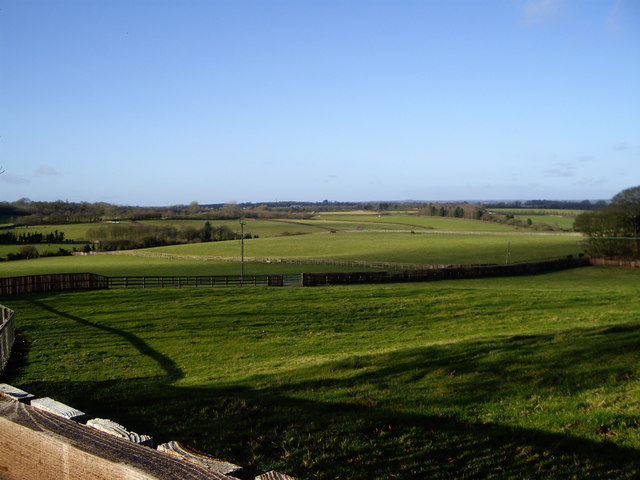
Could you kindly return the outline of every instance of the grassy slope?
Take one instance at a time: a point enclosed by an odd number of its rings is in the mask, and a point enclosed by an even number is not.
[[[575,221],[575,217],[562,216],[558,215],[516,215],[515,217],[521,220],[526,221],[530,218],[533,223],[541,223],[551,225],[553,226],[556,225],[564,229],[572,229]]]
[[[118,255],[98,255],[96,256],[83,256],[43,258],[31,260],[23,260],[0,263],[0,277],[5,277],[54,273],[74,273],[87,272],[110,276],[132,276],[181,275],[240,275],[240,262],[220,262],[208,260],[199,260],[152,258],[138,256]],[[245,275],[300,273],[304,271],[310,272],[339,271],[350,271],[354,268],[331,265],[301,265],[278,263],[259,263],[245,262],[244,271]],[[366,270],[364,267],[357,270]]]
[[[408,229],[415,228],[420,229],[486,231],[514,231],[513,227],[487,222],[461,219],[434,217],[421,217],[406,215],[387,215],[383,216],[367,215],[324,214],[309,220],[275,220],[245,219],[245,232],[262,237],[280,236],[284,233],[316,233],[331,229],[341,230],[374,228],[379,229]],[[66,239],[77,240],[91,240],[87,232],[93,228],[110,226],[106,223],[82,223],[80,224],[24,226],[7,229],[17,234],[24,233],[50,233],[56,231],[64,232]],[[206,220],[147,220],[136,222],[124,221],[119,224],[129,224],[136,223],[149,225],[202,228]],[[214,226],[228,226],[233,232],[240,232],[239,220],[208,220]]]
[[[306,258],[330,260],[354,260],[433,264],[504,263],[508,249],[510,262],[535,260],[579,254],[582,250],[580,237],[564,236],[452,234],[367,233],[347,233],[258,238],[245,240],[245,257],[290,258]],[[0,277],[48,273],[89,272],[107,275],[214,275],[237,274],[240,269],[238,262],[222,262],[195,260],[135,257],[136,250],[122,255],[47,258],[0,263]],[[240,257],[240,241],[228,241],[153,248],[141,251],[182,255],[233,257]],[[328,271],[353,270],[354,267],[342,267],[327,265],[298,265],[253,263],[246,265],[245,274],[282,273],[298,273],[302,271]]]
[[[382,233],[341,233],[317,235],[252,239],[245,241],[245,256],[250,257],[295,258],[310,258],[435,264],[462,263],[504,263],[509,245],[511,249],[510,262],[523,261],[559,257],[582,252],[581,237],[557,236],[516,235],[511,236],[489,235]],[[148,251],[188,255],[235,257],[239,255],[238,242],[217,242],[211,243],[160,247]]]
[[[640,412],[638,370],[640,272],[636,270],[585,268],[545,276],[416,284],[302,289],[258,289],[107,291],[34,296],[2,301],[18,312],[18,326],[31,343],[29,361],[16,384],[41,395],[51,395],[100,416],[108,416],[160,440],[177,439],[222,457],[260,469],[277,468],[304,478],[635,478],[640,473],[638,419]]]
[[[512,226],[489,222],[474,220],[457,218],[439,217],[426,217],[411,215],[357,215],[323,214],[317,216],[314,220],[318,222],[324,221],[333,223],[339,226],[340,222],[353,223],[357,223],[364,227],[373,229],[378,228],[395,229],[429,229],[449,231],[468,231],[507,232],[513,232],[518,230]]]
[[[585,210],[567,209],[542,209],[520,208],[492,208],[491,211],[497,212],[503,214],[511,214],[515,215],[526,214],[531,214],[532,212],[536,212],[536,214],[545,215],[555,215],[573,217],[585,212]]]

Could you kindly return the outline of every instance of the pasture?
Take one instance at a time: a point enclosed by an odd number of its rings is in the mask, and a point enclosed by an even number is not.
[[[259,472],[273,468],[307,479],[582,478],[637,478],[640,473],[639,395],[638,368],[640,270],[587,267],[569,271],[528,277],[349,287],[192,289],[118,290],[26,296],[2,300],[17,313],[16,321],[28,348],[25,365],[12,382],[26,390],[60,399],[93,415],[109,417],[141,433],[152,433],[158,441],[174,439]]]
[[[389,262],[424,264],[450,264],[495,263],[530,261],[576,255],[583,251],[582,237],[561,235],[510,234],[462,234],[361,232],[347,233],[269,237],[245,240],[245,259],[267,259],[318,260],[326,264],[300,265],[283,263],[245,262],[245,274],[267,274],[359,270],[367,268],[336,265],[330,263],[344,261]],[[117,252],[107,255],[43,258],[0,263],[0,277],[52,273],[90,272],[106,275],[217,275],[239,274],[240,261],[216,261],[216,258],[240,259],[240,240],[228,241],[190,244]]]
[[[575,217],[564,216],[556,215],[515,215],[515,218],[526,222],[529,218],[534,224],[537,223],[546,224],[552,226],[558,227],[562,229],[569,230],[573,228]]]
[[[530,261],[575,255],[583,251],[582,238],[577,236],[522,234],[474,234],[362,232],[358,233],[345,233],[269,238],[250,239],[245,241],[245,255],[249,257],[341,260],[436,264],[506,263],[508,252],[510,262]],[[179,255],[197,255],[213,257],[239,257],[238,241],[180,245],[152,248],[144,251]]]
[[[0,277],[6,277],[55,273],[80,273],[84,272],[110,276],[141,276],[180,275],[184,276],[207,275],[239,275],[241,269],[240,262],[231,262],[196,259],[172,258],[162,258],[128,255],[96,255],[94,256],[51,257],[29,260],[23,260],[0,263]],[[245,262],[244,271],[245,275],[277,274],[300,273],[304,271],[324,272],[329,271],[352,271],[353,267],[334,265],[301,265],[281,263],[271,264],[260,262]],[[359,266],[358,270],[369,270]]]
[[[376,229],[413,230],[418,229],[468,232],[514,232],[518,230],[514,227],[507,225],[483,221],[459,218],[406,215],[397,214],[391,215],[340,214],[336,213],[327,214],[323,213],[314,217],[313,221],[315,225],[324,223],[338,230],[348,229],[353,230]]]
[[[294,234],[303,234],[318,233],[330,230],[363,230],[367,229],[398,230],[427,229],[432,230],[473,231],[495,231],[512,232],[516,230],[514,227],[487,222],[455,218],[431,217],[419,217],[414,215],[400,214],[389,215],[324,213],[309,219],[300,220],[278,219],[245,219],[245,232],[261,237],[284,236]],[[78,224],[23,226],[5,229],[17,234],[26,233],[51,233],[57,230],[65,233],[65,238],[78,241],[92,241],[90,230],[97,227],[107,227],[113,223],[80,223]],[[241,232],[238,220],[178,220],[155,220],[127,221],[118,222],[119,226],[135,224],[160,226],[201,228],[208,221],[215,226],[226,226],[235,232]]]
[[[525,222],[529,219],[534,223],[539,223],[557,227],[565,230],[569,230],[573,229],[573,225],[576,217],[580,214],[586,212],[583,210],[559,209],[536,209],[522,208],[520,209],[506,208],[491,209],[491,211],[504,215],[512,215],[516,218]]]

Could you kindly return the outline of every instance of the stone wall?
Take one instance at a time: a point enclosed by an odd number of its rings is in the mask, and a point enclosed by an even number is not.
[[[195,452],[190,451],[176,442],[161,445],[156,449],[150,447],[152,441],[150,437],[129,432],[122,426],[105,419],[86,420],[86,416],[81,412],[47,397],[39,399],[21,390],[6,384],[0,384],[0,477],[4,480],[76,480],[81,479],[104,480],[232,480],[245,479],[242,467]],[[268,472],[255,478],[259,480],[296,480],[277,472]]]

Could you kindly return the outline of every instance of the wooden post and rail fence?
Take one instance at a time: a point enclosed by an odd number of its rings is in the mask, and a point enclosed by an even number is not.
[[[10,357],[15,338],[14,315],[14,311],[0,304],[0,372],[3,371]]]
[[[506,276],[531,275],[590,265],[605,265],[639,267],[640,262],[608,261],[578,257],[533,262],[498,265],[440,265],[434,266],[424,265],[422,269],[404,270],[288,274],[278,275],[221,275],[199,276],[106,276],[88,273],[50,274],[0,278],[0,297],[37,293],[118,288],[159,288],[249,286],[309,286],[341,284],[392,283]]]

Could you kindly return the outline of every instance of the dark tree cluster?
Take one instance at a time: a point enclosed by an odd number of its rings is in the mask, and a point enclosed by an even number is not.
[[[613,197],[609,205],[605,208],[596,211],[583,213],[576,218],[575,228],[583,233],[587,238],[587,253],[595,257],[614,258],[640,258],[640,185],[622,191]]]
[[[0,233],[0,244],[27,244],[50,243],[65,243],[65,237],[64,232],[60,232],[56,230],[56,231],[46,234],[37,232],[27,233],[29,232],[17,234],[13,232],[8,232]]]
[[[506,209],[510,208],[519,209],[546,210],[592,210],[599,209],[607,205],[604,200],[591,201],[589,200],[539,200],[527,200],[525,201],[493,202],[483,202],[484,207],[492,209],[497,208]]]
[[[153,247],[158,246],[191,243],[207,242],[239,239],[239,235],[235,233],[227,226],[213,226],[207,221],[201,229],[190,226],[178,228],[171,226],[160,226],[137,224],[111,224],[89,229],[88,236],[99,244],[99,248],[103,250],[118,250]],[[251,238],[248,234],[244,238]]]
[[[485,219],[487,212],[485,208],[480,205],[464,203],[460,204],[452,203],[429,203],[427,204],[423,204],[418,207],[418,215],[448,217],[474,219]]]
[[[66,256],[71,255],[71,252],[60,247],[57,251],[53,251],[46,249],[41,252],[33,245],[26,245],[19,248],[18,252],[14,252],[8,253],[6,259],[0,258],[0,261],[9,260],[7,261],[15,260],[32,259],[41,257],[62,256]]]

